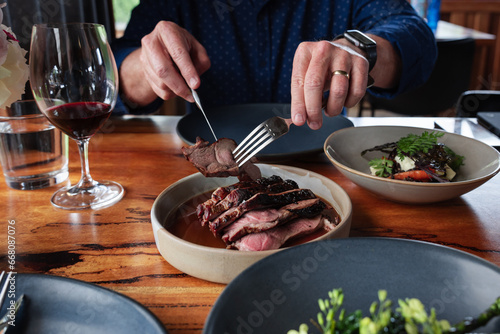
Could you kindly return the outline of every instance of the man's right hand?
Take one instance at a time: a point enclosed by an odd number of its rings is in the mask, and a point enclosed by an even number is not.
[[[175,96],[179,96],[194,103],[190,88],[197,89],[200,84],[200,75],[210,68],[210,61],[205,49],[190,33],[173,22],[160,21],[151,33],[141,39],[142,47],[129,55],[122,64],[120,71],[122,80],[121,87],[129,102],[139,105],[146,105],[158,97],[167,100]]]

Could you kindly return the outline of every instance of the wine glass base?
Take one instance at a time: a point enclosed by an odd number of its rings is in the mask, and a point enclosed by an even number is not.
[[[63,188],[54,193],[51,199],[51,203],[58,208],[70,210],[97,209],[108,207],[120,201],[124,194],[124,188],[119,184],[112,181],[102,181],[98,182],[95,182],[93,186],[88,188],[68,187]]]

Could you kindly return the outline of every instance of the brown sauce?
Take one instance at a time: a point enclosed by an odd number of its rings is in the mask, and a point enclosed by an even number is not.
[[[175,213],[169,217],[167,219],[165,226],[169,232],[182,239],[200,245],[219,248],[226,248],[226,246],[222,239],[214,236],[207,226],[202,226],[196,214],[196,207],[210,198],[213,191],[210,191],[194,197],[179,206]]]
[[[209,191],[200,195],[195,196],[179,206],[179,207],[174,213],[169,216],[163,224],[170,233],[182,239],[199,245],[218,248],[227,248],[223,240],[219,237],[214,236],[207,226],[202,226],[196,214],[196,207],[210,198],[213,191]],[[280,248],[292,246],[307,242],[326,234],[327,230],[322,229],[308,235],[289,240]],[[336,212],[332,212],[333,216],[337,214]]]

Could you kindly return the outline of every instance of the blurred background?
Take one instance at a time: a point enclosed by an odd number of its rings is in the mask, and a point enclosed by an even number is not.
[[[36,23],[81,21],[79,22],[97,22],[105,26],[111,40],[122,35],[130,16],[132,10],[141,0],[0,0],[0,3],[7,3],[7,6],[2,9],[4,13],[4,24],[11,27],[16,35],[22,47],[29,51],[29,45],[32,25]],[[475,47],[470,75],[470,81],[466,84],[468,89],[485,90],[500,90],[500,38],[494,38],[500,35],[500,0],[441,0],[439,14],[440,20],[454,24],[453,29],[470,29],[476,32],[491,34],[493,38],[487,39],[474,37],[475,41]],[[176,101],[168,101],[165,108],[167,113],[177,109],[182,110],[182,102]],[[364,106],[370,102],[365,99],[361,104],[359,114],[364,110],[369,111],[370,105]]]

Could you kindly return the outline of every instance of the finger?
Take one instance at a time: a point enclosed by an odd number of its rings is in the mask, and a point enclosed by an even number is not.
[[[177,96],[177,95],[167,88],[165,88],[158,86],[154,83],[150,82],[150,85],[153,90],[157,95],[159,97],[164,100],[168,100]]]
[[[172,34],[164,35],[162,33],[161,37],[168,53],[180,72],[186,83],[193,89],[198,87],[200,83],[200,79],[198,73],[191,57],[191,52],[194,46],[194,38],[186,30],[184,34],[177,32]],[[196,44],[196,46],[201,46],[200,44]]]
[[[211,63],[205,48],[195,39],[193,39],[192,44],[193,42],[193,47],[191,51],[191,56],[193,63],[195,66],[197,74],[200,75],[207,71],[210,67]],[[190,86],[195,89],[198,88],[199,85],[194,87]]]
[[[332,75],[328,100],[327,107],[324,113],[330,117],[338,115],[342,112],[349,91],[350,81],[351,74],[346,70],[337,69],[341,67],[339,66],[348,67],[345,65],[333,65],[337,70],[332,71]]]
[[[294,55],[291,79],[291,115],[293,123],[298,126],[304,125],[307,119],[306,107],[304,97],[304,87],[305,77],[311,56],[307,47],[308,43],[304,42],[299,45]]]
[[[150,85],[158,96],[163,99],[167,99],[167,97],[171,91],[165,84],[161,78],[155,73],[152,67],[150,58],[149,57],[152,53],[147,50],[145,46],[141,50],[140,58],[141,64],[142,64],[146,82]],[[164,65],[163,68],[167,68],[167,65]],[[165,58],[169,56],[165,54]]]
[[[143,51],[146,67],[145,69],[148,73],[150,77],[155,83],[156,86],[160,88],[165,87],[172,91],[177,95],[182,97],[190,102],[194,102],[190,90],[185,81],[174,64],[165,46],[162,41],[154,36],[147,36],[143,38],[142,42],[144,50]]]
[[[344,105],[349,108],[353,107],[362,99],[366,92],[368,81],[368,62],[363,58],[357,57],[353,62],[351,73],[349,88],[349,91],[346,99]]]
[[[330,72],[331,54],[333,47],[331,44],[325,41],[326,42],[317,42],[314,49],[311,61],[306,73],[304,91],[304,97],[307,115],[308,123],[311,129],[319,129],[322,125],[322,99],[325,89],[327,81]]]
[[[155,75],[149,66],[144,66],[144,69],[145,79],[147,82],[151,87],[157,96],[163,99],[163,100],[167,100],[171,98],[176,96],[176,94],[166,86],[164,82]]]

